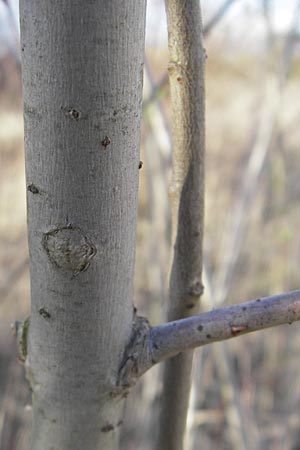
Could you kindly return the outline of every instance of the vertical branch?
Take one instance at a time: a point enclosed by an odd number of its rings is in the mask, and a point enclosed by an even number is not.
[[[170,193],[172,208],[172,234],[173,260],[171,270],[168,315],[168,321],[184,318],[197,313],[199,300],[203,290],[201,278],[202,272],[202,251],[204,188],[204,68],[206,56],[203,48],[200,3],[192,0],[166,0],[166,8],[167,12],[170,62],[168,67],[170,82],[172,105],[173,161],[173,169]],[[160,425],[157,448],[177,450],[182,449],[190,387],[192,360],[192,351],[177,356],[166,363],[164,373],[164,385],[162,397]]]

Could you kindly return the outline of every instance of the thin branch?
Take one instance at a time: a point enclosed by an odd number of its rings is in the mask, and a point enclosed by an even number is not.
[[[123,357],[122,363],[119,369],[119,374],[117,382],[118,390],[134,385],[140,376],[156,364],[183,352],[220,341],[224,341],[242,335],[276,326],[300,321],[300,289],[286,293],[258,299],[235,305],[216,309],[209,312],[157,326],[151,327],[147,319],[135,315],[132,335]]]
[[[222,341],[248,333],[284,324],[290,324],[296,321],[300,320],[300,290],[259,299],[244,303],[217,309],[192,317],[172,322],[160,326],[152,327],[150,334],[150,340],[152,360],[152,364],[160,362],[181,352],[189,350],[215,342]]]

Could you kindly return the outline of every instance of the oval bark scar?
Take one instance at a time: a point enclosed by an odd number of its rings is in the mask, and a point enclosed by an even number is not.
[[[95,246],[87,236],[82,231],[79,227],[74,227],[70,225],[52,230],[44,234],[43,239],[43,245],[51,261],[58,267],[65,271],[72,272],[75,276],[89,267],[91,259],[95,256],[97,250]]]

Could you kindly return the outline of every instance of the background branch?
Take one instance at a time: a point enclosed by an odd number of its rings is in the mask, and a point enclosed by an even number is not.
[[[199,299],[202,293],[202,250],[204,203],[204,136],[205,132],[204,121],[204,70],[206,55],[203,47],[200,3],[192,0],[167,1],[166,6],[168,25],[169,62],[168,66],[172,105],[172,135],[173,139],[172,154],[172,180],[170,188],[172,227],[172,264],[170,276],[169,297],[167,320],[171,321],[193,315],[199,311]],[[182,449],[189,397],[192,362],[192,353],[186,353],[167,361],[164,370],[157,449],[167,449],[178,450]]]
[[[224,2],[218,9],[208,22],[203,27],[203,37],[207,37],[219,22],[224,16],[236,0],[225,0]],[[168,73],[165,73],[157,84],[152,87],[151,93],[146,95],[146,99],[143,102],[143,108],[146,109],[146,107],[154,101],[158,101],[158,94],[161,90],[167,83],[169,79]]]

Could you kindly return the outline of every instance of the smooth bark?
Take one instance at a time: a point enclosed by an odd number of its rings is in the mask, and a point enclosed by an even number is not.
[[[199,299],[202,293],[202,250],[204,203],[204,136],[205,132],[204,115],[204,68],[206,56],[202,40],[202,25],[199,1],[189,0],[166,0],[166,6],[168,25],[169,63],[168,67],[170,83],[172,106],[173,169],[170,190],[172,213],[172,238],[173,254],[169,289],[168,322],[196,314],[199,309]],[[164,370],[159,433],[156,448],[178,450],[182,449],[191,380],[192,353],[188,352],[166,362]]]
[[[33,394],[33,426],[31,450],[80,450],[113,449],[117,447],[118,430],[122,422],[123,405],[122,390],[116,391],[117,374],[124,348],[130,337],[133,314],[133,280],[139,163],[139,150],[145,15],[145,0],[117,0],[61,1],[21,0],[20,5],[25,132],[26,171],[31,284],[31,312],[28,355],[26,361],[27,372]]]
[[[192,317],[176,321],[152,328],[150,335],[152,361],[158,362],[170,357],[171,355],[214,342],[222,341],[248,333],[284,324],[291,324],[296,321],[300,321],[300,291],[294,291],[270,297],[258,299],[244,303],[217,309]]]
[[[135,337],[127,349],[127,355],[131,356],[131,365],[128,370],[124,371],[121,376],[120,383],[126,385],[134,384],[139,377],[154,365],[182,352],[213,343],[226,340],[256,331],[284,324],[290,324],[300,320],[300,290],[264,298],[260,298],[247,302],[216,309],[211,311],[183,319],[170,322],[159,326],[151,327],[146,319],[141,317],[137,318]],[[133,355],[137,356],[133,364]]]

